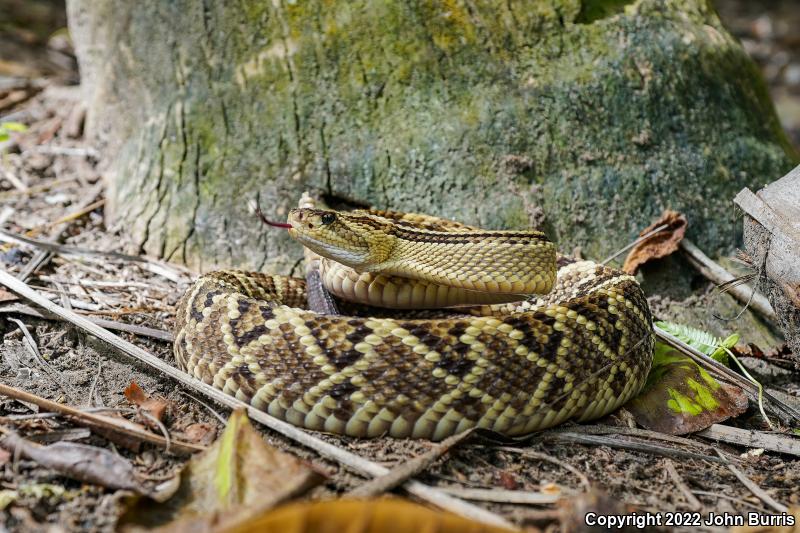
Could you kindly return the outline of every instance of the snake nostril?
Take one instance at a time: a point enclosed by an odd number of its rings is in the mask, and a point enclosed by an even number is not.
[[[309,230],[314,228],[314,225],[311,223],[309,223],[308,222],[307,227]]]

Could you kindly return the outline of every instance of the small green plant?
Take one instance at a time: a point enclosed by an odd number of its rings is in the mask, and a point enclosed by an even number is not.
[[[736,345],[740,337],[738,333],[735,333],[722,340],[704,331],[684,325],[661,321],[656,323],[658,327],[676,337],[692,347],[725,365],[729,365],[728,356],[729,350]]]
[[[21,123],[15,122],[0,122],[0,142],[8,140],[11,132],[23,132],[27,130],[27,126]]]
[[[707,332],[684,325],[661,321],[656,323],[658,327],[676,337],[690,346],[724,364],[729,366],[729,359],[732,359],[747,379],[758,387],[758,405],[762,416],[770,428],[775,428],[767,416],[763,408],[763,387],[756,379],[752,377],[746,369],[731,351],[738,341],[740,337],[738,333],[734,333],[722,341]]]

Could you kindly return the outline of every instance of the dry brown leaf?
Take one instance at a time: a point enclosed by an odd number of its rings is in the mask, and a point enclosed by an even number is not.
[[[635,274],[639,267],[649,261],[667,256],[678,250],[679,244],[684,237],[687,226],[687,219],[683,214],[669,210],[665,210],[660,219],[643,230],[639,236],[643,236],[661,226],[668,225],[665,229],[658,232],[633,247],[626,258],[622,270],[630,274]]]
[[[216,429],[213,425],[205,423],[195,423],[188,426],[182,431],[187,441],[204,445],[210,445],[215,438],[217,433]]]
[[[323,533],[416,533],[421,531],[443,533],[508,533],[512,530],[486,525],[442,511],[432,509],[398,498],[382,498],[373,500],[337,500],[295,503],[286,505],[232,527],[223,527],[218,530],[231,533]],[[538,531],[533,529],[526,531]]]
[[[515,490],[519,488],[519,484],[516,478],[512,473],[505,471],[501,471],[498,477],[499,477],[500,485],[504,488],[508,490]]]
[[[670,347],[657,343],[652,369],[642,392],[626,405],[638,424],[648,429],[668,434],[679,435],[700,431],[714,424],[742,414],[748,408],[748,399],[742,390],[734,386],[720,383],[694,361]]]
[[[95,484],[109,488],[131,490],[140,494],[145,492],[136,480],[134,468],[128,460],[105,449],[72,442],[60,442],[47,446],[40,446],[24,439],[14,433],[9,433],[0,443],[7,450],[13,453],[19,453],[44,467],[52,469],[67,477],[83,482]]]
[[[131,404],[140,405],[149,398],[135,381],[131,381],[128,387],[124,390],[124,396]]]
[[[298,458],[269,446],[251,425],[244,411],[238,409],[230,416],[225,431],[207,451],[193,457],[180,474],[180,485],[172,498],[162,503],[142,498],[132,504],[120,521],[124,530],[138,530],[145,528],[163,527],[171,532],[217,530],[222,523],[233,525],[254,515],[259,514],[293,497],[302,494],[322,481],[324,477]]]
[[[168,404],[164,399],[149,397],[138,385],[135,381],[131,381],[130,385],[125,389],[124,394],[127,400],[131,403],[137,406],[148,413],[154,418],[160,422],[164,420]],[[158,429],[158,426],[146,417],[144,417],[144,422],[153,429]]]

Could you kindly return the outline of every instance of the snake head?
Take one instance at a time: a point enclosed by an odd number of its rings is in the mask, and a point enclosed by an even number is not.
[[[389,238],[380,226],[380,217],[353,215],[328,210],[301,208],[290,211],[288,218],[290,236],[317,254],[360,271],[370,271],[376,269],[387,257],[391,249]]]

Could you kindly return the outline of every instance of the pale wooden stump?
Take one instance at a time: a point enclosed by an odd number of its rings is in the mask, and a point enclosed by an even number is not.
[[[733,201],[746,212],[744,224],[744,238],[746,250],[760,274],[759,285],[767,295],[778,316],[778,321],[792,352],[796,367],[800,370],[800,165],[787,175],[763,188],[755,194],[745,187]]]

